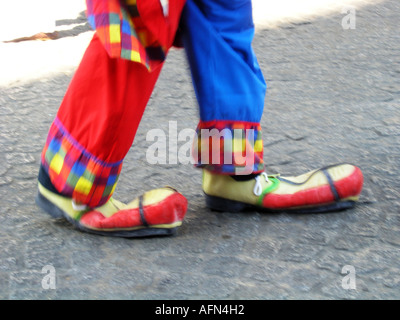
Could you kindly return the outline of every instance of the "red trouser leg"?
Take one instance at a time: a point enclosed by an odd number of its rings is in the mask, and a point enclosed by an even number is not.
[[[123,159],[131,146],[143,113],[159,75],[161,67],[150,73],[142,65],[127,60],[110,58],[96,35],[89,45],[64,97],[56,118],[52,124],[49,133],[42,155],[42,167],[48,175],[52,184],[58,192],[74,199],[76,203],[82,203],[92,207],[105,203],[113,193],[121,168]]]

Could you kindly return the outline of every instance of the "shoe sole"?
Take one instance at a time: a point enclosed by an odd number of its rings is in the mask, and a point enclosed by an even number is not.
[[[340,201],[332,203],[315,206],[309,206],[292,208],[282,209],[273,209],[265,208],[257,206],[223,198],[212,196],[206,194],[206,206],[212,210],[222,212],[229,212],[236,213],[246,211],[258,211],[274,213],[282,212],[301,213],[322,213],[336,211],[340,211],[348,209],[354,207],[356,201],[352,200],[348,200],[344,199]]]
[[[73,219],[65,212],[55,205],[42,195],[43,194],[38,193],[35,199],[36,204],[47,213],[54,218],[64,218],[78,229],[82,231],[99,235],[129,238],[137,238],[157,236],[168,236],[176,234],[177,227],[169,228],[160,228],[144,227],[140,229],[130,230],[126,230],[104,231],[91,229],[84,226],[78,221]]]

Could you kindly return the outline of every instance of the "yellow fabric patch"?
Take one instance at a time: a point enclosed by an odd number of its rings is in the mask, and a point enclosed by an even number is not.
[[[137,62],[141,63],[139,62],[141,62],[140,53],[138,52],[132,51],[131,54],[131,60]]]
[[[233,151],[236,152],[243,152],[245,150],[245,146],[246,140],[244,139],[233,139]]]
[[[64,159],[57,153],[53,158],[50,164],[50,168],[55,172],[58,174],[60,174],[62,167],[63,167]]]
[[[120,29],[120,25],[111,25],[109,26],[110,38],[110,43],[119,43],[121,40]]]
[[[78,181],[76,184],[75,189],[76,191],[85,195],[88,195],[92,187],[93,183],[82,176]]]
[[[263,149],[263,142],[260,138],[260,140],[257,140],[255,143],[254,148],[254,152],[258,152],[257,153],[262,151]]]

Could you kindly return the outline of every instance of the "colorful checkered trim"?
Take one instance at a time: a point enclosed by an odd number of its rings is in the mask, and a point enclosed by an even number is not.
[[[146,28],[139,14],[136,3],[137,0],[127,0],[123,1],[115,0],[86,0],[87,8],[87,15],[89,23],[96,32],[106,50],[112,58],[121,58],[140,63],[150,71],[165,60],[167,50],[159,44],[156,38]],[[162,9],[160,4],[160,10]]]
[[[68,133],[57,118],[53,123],[50,129],[46,143],[42,153],[41,160],[43,167],[47,172],[54,187],[63,195],[74,199],[76,203],[85,204],[91,207],[95,207],[104,204],[114,192],[116,185],[122,166],[122,162],[112,163],[105,163],[89,153]]]
[[[195,159],[196,167],[203,168],[219,174],[236,175],[259,173],[264,171],[263,150],[263,143],[261,129],[260,125],[256,123],[233,121],[211,121],[209,122],[200,122],[197,128],[197,138],[194,142],[193,155]]]

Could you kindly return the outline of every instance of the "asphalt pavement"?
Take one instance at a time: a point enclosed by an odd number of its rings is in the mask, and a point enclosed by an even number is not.
[[[182,226],[173,237],[137,239],[109,238],[80,232],[62,219],[52,219],[34,204],[40,156],[50,125],[71,79],[76,64],[92,33],[79,11],[58,23],[65,26],[58,39],[45,41],[25,41],[1,44],[1,66],[14,65],[0,77],[0,183],[0,299],[56,299],[184,299],[400,299],[400,104],[400,4],[398,0],[387,0],[360,5],[353,11],[338,11],[258,29],[254,41],[254,48],[268,85],[264,114],[262,121],[267,172],[295,175],[333,163],[348,162],[358,165],[364,173],[365,181],[360,201],[355,208],[341,212],[321,214],[280,214],[212,212],[206,208],[201,187],[201,172],[188,164],[149,164],[145,153],[153,142],[145,140],[148,131],[159,127],[168,135],[171,125],[177,125],[177,130],[195,129],[198,119],[198,110],[184,51],[175,49],[171,51],[144,115],[134,143],[126,158],[116,192],[116,198],[127,202],[147,190],[168,184],[178,188],[189,200],[188,213]],[[47,67],[53,73],[43,73],[31,63],[30,75],[17,68],[15,53],[41,52],[66,62],[60,69],[49,60]]]

